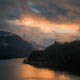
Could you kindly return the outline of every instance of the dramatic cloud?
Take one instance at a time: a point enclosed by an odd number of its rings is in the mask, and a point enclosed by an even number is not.
[[[0,30],[5,30],[10,31],[19,35],[26,40],[36,43],[40,45],[47,46],[53,43],[54,43],[55,40],[62,42],[71,41],[76,39],[80,39],[80,0],[0,0]]]

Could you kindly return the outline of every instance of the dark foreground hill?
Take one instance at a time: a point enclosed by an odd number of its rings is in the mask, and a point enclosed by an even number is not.
[[[42,53],[42,57],[40,56],[41,59],[37,58],[38,56],[39,58],[39,54],[40,55],[38,51],[37,52],[35,55],[34,51],[28,59],[29,64],[31,64],[35,66],[38,66],[34,64],[38,64],[36,63],[41,64],[40,66],[40,67],[46,65],[44,66],[50,69],[53,69],[58,70],[70,72],[79,73],[80,75],[80,41],[73,41],[73,42],[61,44],[56,42],[52,45],[45,49]],[[43,64],[40,63],[42,62]]]
[[[33,45],[25,41],[17,35],[14,34],[9,32],[0,31],[0,59],[5,59],[14,58],[25,57],[29,55],[29,54],[33,49]]]

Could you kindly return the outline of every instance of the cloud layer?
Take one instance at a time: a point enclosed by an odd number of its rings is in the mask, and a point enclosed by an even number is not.
[[[80,39],[80,8],[80,0],[49,0],[0,0],[0,30],[5,30],[10,31],[19,35],[26,40],[31,41],[29,42],[34,42],[40,45],[47,46],[53,43],[54,43],[55,40],[62,42],[71,41],[76,39]]]

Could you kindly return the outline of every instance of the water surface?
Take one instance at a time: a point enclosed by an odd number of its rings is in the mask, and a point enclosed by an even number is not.
[[[0,60],[0,80],[80,80],[80,77],[79,76],[71,75],[70,75],[66,73],[57,72],[46,69],[43,69],[37,68],[33,66],[28,64],[23,64],[22,61],[23,63],[23,59],[12,59],[10,60]]]

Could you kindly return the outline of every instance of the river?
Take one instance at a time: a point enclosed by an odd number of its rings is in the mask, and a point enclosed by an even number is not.
[[[80,80],[80,76],[72,75],[70,75],[66,73],[56,72],[51,70],[45,69],[43,69],[37,68],[33,66],[28,64],[24,64],[22,63],[24,59],[20,58],[19,59],[15,59],[5,60],[0,60],[0,80]]]

